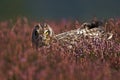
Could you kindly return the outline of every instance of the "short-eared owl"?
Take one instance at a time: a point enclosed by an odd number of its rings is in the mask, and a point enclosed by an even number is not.
[[[78,43],[80,41],[81,37],[85,37],[83,38],[87,37],[91,38],[106,39],[111,39],[113,35],[112,33],[105,32],[101,27],[98,22],[95,22],[91,23],[83,23],[80,28],[73,30],[65,32],[55,35],[54,34],[52,29],[49,25],[45,23],[44,25],[39,25],[41,24],[36,25],[34,29],[33,30],[32,35],[32,39],[33,47],[35,44],[36,48],[41,47],[47,45],[49,45],[52,41],[56,40],[58,41],[60,45],[65,46],[69,47],[67,48],[72,48],[73,46],[74,45]]]
[[[51,41],[54,34],[51,28],[48,24],[44,23],[43,25],[39,24],[35,25],[35,26],[32,32],[32,45],[34,48],[35,46],[37,50],[38,47],[46,46],[44,45],[49,45],[50,41]]]

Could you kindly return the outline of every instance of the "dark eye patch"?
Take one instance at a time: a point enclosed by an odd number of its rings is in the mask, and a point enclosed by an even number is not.
[[[37,31],[35,31],[35,36],[39,37],[37,36],[39,35]]]

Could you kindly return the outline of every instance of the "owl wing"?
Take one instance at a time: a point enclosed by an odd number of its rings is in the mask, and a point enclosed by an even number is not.
[[[61,33],[57,35],[54,36],[54,40],[55,38],[59,43],[60,45],[65,46],[69,48],[73,48],[76,44],[77,46],[78,41],[79,43],[82,38],[87,38],[85,37],[90,38],[105,39],[111,39],[113,35],[112,33],[108,33],[103,30],[104,29],[98,28],[94,28],[90,29],[84,28],[83,29],[79,28],[78,29],[69,31],[67,32]]]

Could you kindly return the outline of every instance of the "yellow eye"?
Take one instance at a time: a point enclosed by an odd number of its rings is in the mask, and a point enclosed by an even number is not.
[[[46,36],[49,35],[49,31],[47,30],[46,29],[44,33]]]

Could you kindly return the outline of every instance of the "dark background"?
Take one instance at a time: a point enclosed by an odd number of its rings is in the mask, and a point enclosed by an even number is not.
[[[75,19],[88,20],[93,18],[94,17],[101,18],[99,19],[115,18],[119,18],[120,16],[120,0],[0,0],[0,20],[10,19],[12,18],[16,18],[18,16],[25,16],[31,19],[38,19],[36,20],[43,19],[57,19],[68,18]]]

